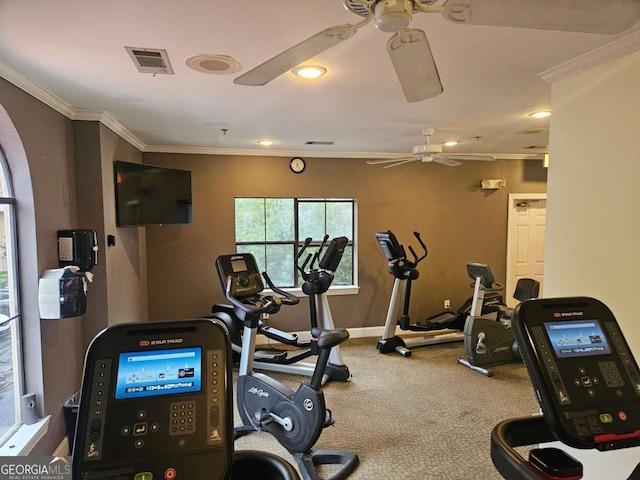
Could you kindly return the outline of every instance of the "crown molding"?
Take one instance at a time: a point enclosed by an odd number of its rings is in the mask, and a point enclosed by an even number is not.
[[[640,49],[640,29],[632,33],[561,64],[545,71],[539,74],[538,77],[547,82],[552,84],[556,82],[591,69],[595,67],[631,53]]]
[[[0,76],[32,96],[41,101],[50,107],[68,118],[73,119],[76,109],[70,104],[30,79],[24,74],[5,62],[0,57]]]
[[[112,116],[107,112],[103,111],[83,110],[77,110],[72,120],[89,121],[97,121],[101,123],[123,139],[128,142],[141,151],[145,151],[146,145],[138,138],[134,135]]]
[[[108,112],[102,111],[77,109],[30,79],[0,58],[0,76],[70,119],[81,121],[96,121],[101,123],[123,139],[142,152],[232,156],[272,156],[285,157],[302,156],[310,158],[376,159],[397,158],[407,157],[407,154],[383,152],[342,152],[324,151],[253,149],[238,149],[161,145],[147,145],[128,130],[112,116]],[[498,159],[522,159],[541,158],[534,155],[526,154],[468,153],[475,155],[489,155],[494,156]],[[640,34],[637,40],[640,48]]]

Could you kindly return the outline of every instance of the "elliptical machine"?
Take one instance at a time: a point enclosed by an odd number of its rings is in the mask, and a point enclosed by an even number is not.
[[[428,255],[428,251],[418,232],[413,233],[423,250],[422,254],[419,258],[412,246],[407,246],[413,257],[413,261],[409,260],[403,247],[391,231],[376,233],[376,238],[388,262],[388,268],[394,279],[394,284],[384,326],[383,334],[377,345],[377,349],[382,353],[396,352],[405,357],[411,357],[411,348],[449,342],[461,341],[465,338],[461,329],[463,324],[459,320],[458,314],[450,309],[428,318],[425,323],[419,323],[411,324],[409,311],[412,281],[416,280],[420,274],[416,266]],[[403,331],[420,332],[426,332],[423,336],[408,337],[403,339],[395,334],[397,324]]]
[[[489,308],[483,308],[485,293],[494,294],[503,290],[503,285],[496,282],[489,266],[485,264],[475,263],[468,263],[467,268],[467,273],[474,281],[471,285],[474,289],[471,309],[464,326],[464,336],[465,358],[458,358],[458,363],[488,377],[492,376],[492,371],[487,367],[522,359],[511,326],[511,314],[512,310],[504,305],[495,305]],[[538,297],[540,282],[529,278],[523,278],[518,281],[514,295],[515,299],[521,301]]]
[[[275,314],[283,304],[290,305],[297,304],[300,299],[284,291],[271,287],[277,295],[262,295],[264,287],[253,254],[232,254],[218,257],[216,264],[226,297],[232,304],[236,319],[243,324],[242,348],[237,383],[237,406],[243,425],[235,428],[235,439],[254,431],[268,431],[293,455],[305,480],[322,480],[315,469],[319,465],[341,465],[329,480],[340,480],[345,478],[355,469],[359,460],[355,453],[336,450],[316,450],[312,448],[319,438],[323,428],[334,424],[334,419],[326,406],[321,386],[324,373],[332,349],[350,336],[345,329],[326,330],[319,328],[312,329],[312,340],[319,350],[318,357],[311,380],[303,383],[294,391],[265,374],[254,372],[254,357],[259,319],[263,313]],[[262,273],[268,284],[272,285],[267,274]]]
[[[313,241],[307,237],[296,258],[296,268],[304,280],[302,290],[309,298],[310,330],[317,328],[328,330],[335,330],[327,294],[348,242],[347,236],[337,237],[332,239],[327,246],[328,235],[326,235],[315,253],[304,256]],[[254,354],[254,368],[259,369],[312,376],[315,370],[315,363],[305,362],[307,358],[318,355],[320,351],[316,341],[312,338],[308,340],[301,340],[297,334],[288,333],[270,326],[259,320],[256,332],[276,342],[293,347],[296,351],[276,348],[265,348],[257,349]],[[235,308],[231,305],[215,304],[212,308],[212,314],[226,324],[230,332],[234,361],[239,361],[242,350],[242,323],[237,317]],[[343,361],[340,351],[341,347],[337,346],[330,351],[329,360],[325,369],[324,380],[349,381],[351,377],[350,371]],[[272,291],[279,291],[267,276],[265,280]],[[227,280],[221,277],[223,283]]]

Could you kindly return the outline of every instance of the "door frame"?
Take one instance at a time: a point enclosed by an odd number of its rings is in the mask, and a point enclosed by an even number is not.
[[[507,231],[507,248],[506,267],[505,290],[505,298],[508,303],[511,298],[512,293],[515,289],[515,282],[512,280],[513,276],[512,257],[511,250],[513,240],[512,229],[512,224],[514,220],[516,205],[519,202],[529,200],[539,201],[540,200],[547,200],[547,193],[511,193],[509,195]]]

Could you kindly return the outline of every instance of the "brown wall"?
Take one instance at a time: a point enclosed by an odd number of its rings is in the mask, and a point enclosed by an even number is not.
[[[308,158],[305,173],[296,176],[289,171],[287,158],[142,153],[103,125],[93,122],[74,122],[0,78],[0,141],[9,160],[17,193],[20,228],[21,279],[28,391],[37,391],[41,414],[52,415],[48,433],[31,454],[51,455],[65,433],[62,405],[79,387],[84,351],[89,338],[102,328],[120,322],[193,317],[208,314],[212,303],[224,301],[214,270],[215,257],[234,250],[233,198],[239,196],[355,197],[358,201],[359,283],[359,295],[330,298],[336,326],[357,327],[382,325],[393,281],[373,235],[375,231],[392,229],[405,244],[410,243],[412,231],[420,231],[430,250],[414,288],[412,311],[415,320],[440,310],[446,297],[456,306],[470,294],[464,266],[467,261],[490,262],[498,279],[504,279],[508,192],[545,192],[547,174],[537,161],[497,161],[490,164],[471,162],[457,168],[417,163],[387,170],[367,165],[364,160]],[[115,159],[185,168],[193,171],[194,219],[193,225],[116,229],[112,163]],[[70,228],[94,228],[99,232],[100,259],[94,283],[90,286],[87,314],[80,318],[39,321],[37,302],[37,283],[43,270],[57,267],[56,230]],[[306,304],[281,312],[273,323],[289,330],[306,329]],[[506,178],[507,188],[493,193],[478,190],[481,178]],[[116,236],[116,247],[106,248],[106,235]],[[12,128],[5,131],[7,117]]]
[[[38,279],[44,270],[58,267],[56,230],[76,227],[75,180],[74,170],[72,122],[65,117],[6,81],[0,79],[0,102],[12,124],[8,130],[5,117],[0,128],[0,142],[9,162],[16,192],[18,209],[21,297],[26,378],[26,391],[37,393],[40,414],[52,414],[48,433],[32,453],[49,455],[64,436],[63,403],[79,386],[82,352],[81,338],[82,318],[74,318],[61,321],[53,320],[40,321],[37,298]]]
[[[307,169],[300,175],[292,174],[288,167],[289,158],[265,157],[240,157],[144,153],[144,163],[187,169],[193,173],[193,224],[185,226],[147,227],[147,243],[150,319],[183,318],[207,314],[212,304],[225,300],[215,272],[214,262],[218,255],[234,251],[234,197],[242,196],[356,197],[358,202],[359,294],[329,298],[336,326],[353,327],[369,327],[383,325],[393,281],[374,235],[376,231],[391,229],[405,245],[416,244],[412,231],[420,231],[429,251],[429,256],[420,265],[420,278],[413,284],[411,312],[415,321],[442,310],[443,299],[451,299],[453,307],[461,304],[471,293],[465,265],[470,261],[490,263],[498,281],[504,281],[506,265],[507,209],[508,193],[540,193],[546,190],[546,171],[537,160],[499,160],[492,163],[468,162],[457,168],[417,163],[389,169],[367,165],[364,160],[307,158]],[[298,306],[285,309],[271,320],[273,325],[292,330],[305,330],[308,304],[302,301]],[[498,191],[481,191],[479,183],[482,178],[501,178],[507,180],[506,188]]]

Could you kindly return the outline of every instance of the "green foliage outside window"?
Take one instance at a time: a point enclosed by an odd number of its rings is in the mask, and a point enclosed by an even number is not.
[[[236,237],[236,252],[241,253],[252,253],[260,269],[267,272],[276,286],[283,287],[299,287],[303,281],[295,269],[295,256],[307,237],[311,237],[313,242],[304,255],[316,252],[324,236],[329,234],[329,239],[340,236],[346,236],[350,242],[343,256],[339,267],[335,274],[333,285],[353,285],[354,219],[355,199],[310,199],[288,198],[235,198]]]

